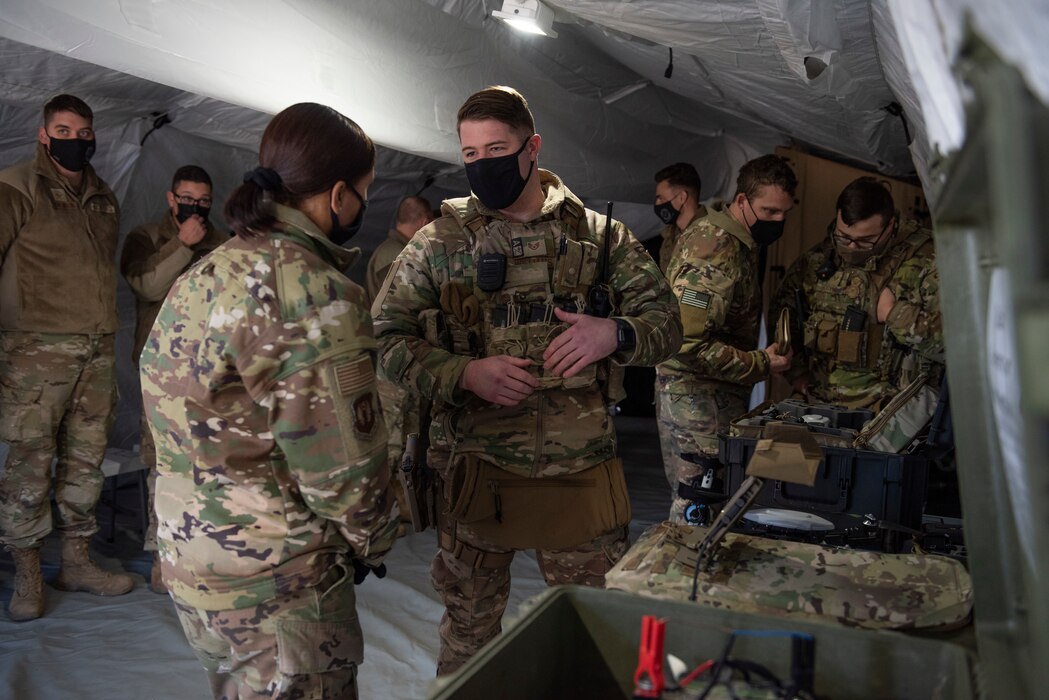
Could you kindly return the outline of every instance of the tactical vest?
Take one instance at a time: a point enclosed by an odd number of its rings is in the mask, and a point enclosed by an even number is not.
[[[427,342],[457,354],[479,358],[502,355],[533,360],[529,370],[538,380],[538,391],[515,407],[499,407],[472,399],[463,407],[439,406],[433,442],[454,445],[454,453],[475,452],[495,461],[499,467],[524,475],[540,475],[548,463],[560,473],[579,471],[613,456],[614,439],[599,381],[605,379],[607,363],[594,363],[570,379],[546,373],[543,354],[552,340],[569,326],[555,318],[554,308],[581,314],[588,309],[588,291],[599,275],[600,247],[582,205],[566,197],[559,218],[528,225],[487,217],[469,205],[469,198],[445,201],[443,211],[458,223],[458,233],[442,228],[439,242],[444,252],[436,254],[434,276],[441,295],[440,307],[421,312],[420,320]],[[505,255],[501,284],[497,284],[501,271],[490,265],[494,255]]]
[[[468,204],[468,199],[449,200],[447,211],[452,214],[469,238],[459,260],[465,282],[479,303],[477,322],[468,325],[468,313],[456,307],[456,301],[442,289],[442,315],[454,353],[479,357],[506,355],[531,359],[540,365],[531,369],[539,381],[539,389],[587,387],[596,381],[596,365],[569,379],[545,374],[542,365],[544,352],[552,339],[568,327],[554,316],[555,307],[574,313],[584,313],[588,307],[588,291],[597,278],[600,252],[588,225],[585,210],[571,199],[564,200],[560,218],[533,225],[516,224],[500,219],[489,219]],[[506,256],[502,284],[496,289],[482,289],[484,271],[478,270],[478,261],[491,254]]]
[[[885,324],[877,321],[877,306],[880,295],[902,263],[933,244],[930,233],[923,231],[909,236],[881,256],[873,270],[852,266],[840,266],[828,280],[818,281],[808,294],[810,311],[805,323],[805,345],[827,362],[830,369],[840,368],[851,371],[868,371],[882,381],[888,381],[912,353],[885,334]]]

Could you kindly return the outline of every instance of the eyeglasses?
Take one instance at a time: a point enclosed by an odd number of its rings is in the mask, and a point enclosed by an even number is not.
[[[858,250],[867,251],[874,249],[879,243],[884,235],[889,229],[890,220],[876,237],[872,239],[868,237],[860,238],[855,238],[843,232],[839,229],[835,229],[833,236],[835,242],[843,246],[851,246]]]
[[[180,204],[191,206],[199,206],[205,208],[212,208],[213,200],[209,197],[205,197],[198,199],[185,195],[180,195],[172,193],[176,202]]]

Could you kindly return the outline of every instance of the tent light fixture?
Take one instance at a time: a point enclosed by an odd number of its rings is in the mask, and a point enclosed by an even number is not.
[[[523,32],[556,38],[557,34],[552,28],[555,14],[554,10],[539,0],[503,0],[502,9],[492,11],[492,16],[502,20],[515,29]]]

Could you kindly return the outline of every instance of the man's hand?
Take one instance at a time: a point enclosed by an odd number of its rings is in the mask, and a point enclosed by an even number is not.
[[[203,239],[206,233],[204,221],[200,216],[194,214],[184,221],[179,227],[178,238],[187,247],[194,245]]]
[[[876,312],[877,319],[879,323],[885,323],[888,316],[896,302],[896,298],[892,291],[886,287],[881,293],[878,302]]]
[[[489,402],[505,406],[515,406],[534,392],[538,384],[537,379],[525,369],[533,364],[531,360],[503,355],[499,355],[470,361],[461,375],[459,383],[460,387]]]
[[[769,369],[771,374],[779,374],[790,368],[793,355],[793,351],[784,355],[778,354],[778,347],[777,343],[771,343],[764,351],[768,357],[769,363]]]
[[[561,321],[569,324],[569,328],[554,338],[544,353],[544,368],[557,376],[569,378],[577,374],[589,365],[612,354],[617,348],[617,328],[615,320],[567,312],[555,308],[555,315]]]

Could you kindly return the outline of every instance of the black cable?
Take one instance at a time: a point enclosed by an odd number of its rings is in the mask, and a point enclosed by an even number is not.
[[[166,112],[161,114],[155,112],[151,115],[154,116],[153,126],[143,137],[140,142],[140,147],[143,146],[148,137],[155,131],[168,124],[173,122]]]
[[[719,658],[711,670],[712,676],[710,681],[697,700],[704,700],[713,688],[717,685],[721,670],[726,661],[735,641],[735,633],[731,633]]]
[[[894,101],[885,106],[883,109],[891,115],[900,118],[905,133],[905,137],[907,145],[910,146],[912,141],[906,117],[902,107],[899,102]]]
[[[424,191],[435,183],[435,176],[429,175],[424,182],[421,188],[417,191],[415,196],[420,196],[422,193]]]
[[[671,79],[673,72],[673,51],[671,47],[668,47],[669,55],[669,62],[667,68],[665,69],[664,76],[667,79]]]

